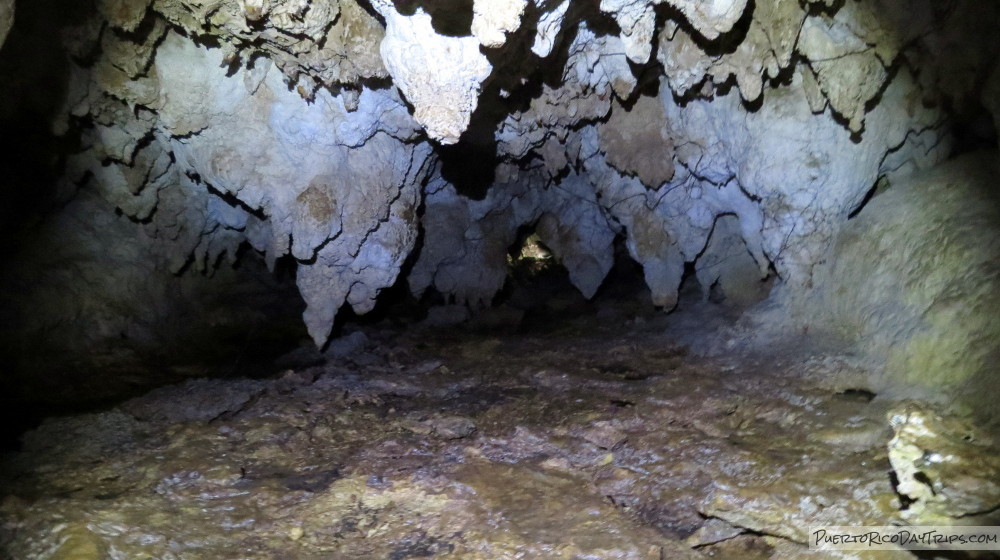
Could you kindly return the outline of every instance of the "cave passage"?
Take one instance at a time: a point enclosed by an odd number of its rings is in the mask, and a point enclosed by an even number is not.
[[[1000,523],[1000,167],[996,130],[1000,117],[1000,4],[969,0],[0,0],[0,237],[6,243],[0,280],[0,560],[156,559],[590,559],[991,558],[999,550],[810,550],[818,527],[994,531]]]

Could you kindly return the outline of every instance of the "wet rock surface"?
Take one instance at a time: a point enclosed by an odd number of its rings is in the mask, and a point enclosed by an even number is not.
[[[516,335],[470,329],[366,332],[367,342],[329,361],[263,381],[194,381],[158,390],[103,413],[52,419],[24,437],[23,449],[0,462],[0,556],[7,558],[476,558],[790,558],[803,555],[810,525],[880,525],[911,522],[918,508],[957,517],[996,506],[996,448],[983,436],[967,442],[951,433],[961,421],[943,419],[929,407],[891,401],[862,391],[831,389],[830,381],[846,361],[800,352],[763,355],[735,350],[724,356],[700,357],[679,344],[662,318],[629,323],[590,316],[545,332]],[[900,462],[912,447],[950,457],[935,469],[921,467],[944,501],[911,491],[914,475]],[[956,491],[943,494],[937,481]]]
[[[888,416],[895,433],[889,444],[889,458],[899,482],[897,491],[911,502],[904,513],[907,519],[927,525],[976,524],[993,525],[1000,516],[1000,447],[993,434],[982,430],[971,424],[954,418],[943,417],[932,408],[920,403],[910,402],[893,409]]]

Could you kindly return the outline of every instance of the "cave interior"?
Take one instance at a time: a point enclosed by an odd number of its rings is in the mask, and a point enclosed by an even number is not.
[[[0,274],[0,559],[536,558],[595,559],[992,558],[1000,545],[921,550],[894,542],[878,548],[822,547],[815,528],[919,528],[1000,534],[1000,61],[1000,3],[968,0],[0,0],[0,236],[8,247]]]

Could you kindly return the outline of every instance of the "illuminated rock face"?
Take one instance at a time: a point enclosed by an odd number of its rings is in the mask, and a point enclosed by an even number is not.
[[[814,326],[836,329],[840,335],[854,341],[867,355],[885,357],[885,377],[873,381],[875,390],[920,397],[930,394],[936,400],[958,400],[974,409],[996,415],[996,365],[1000,352],[1000,316],[993,311],[1000,306],[1000,203],[994,186],[1000,171],[994,153],[967,154],[927,172],[895,180],[854,219],[843,228],[823,264],[817,267],[816,286],[800,304]]]
[[[506,277],[506,252],[524,227],[534,228],[585,296],[593,295],[611,267],[616,238],[642,267],[655,304],[673,307],[687,262],[707,281],[752,284],[774,272],[793,295],[809,288],[834,239],[880,178],[931,168],[950,154],[949,114],[942,107],[965,107],[981,98],[993,110],[995,43],[987,7],[971,0],[830,2],[823,0],[604,0],[600,2],[521,0],[452,2],[446,10],[418,0],[293,0],[99,0],[91,17],[58,36],[71,58],[64,108],[53,122],[57,134],[82,138],[66,169],[65,184],[86,184],[137,225],[175,271],[209,271],[248,243],[272,266],[281,256],[293,258],[311,337],[323,345],[343,304],[362,314],[372,309],[379,291],[394,284],[410,258],[407,280],[415,295],[432,288],[465,304],[485,304],[502,288]],[[445,149],[452,144],[473,156],[465,165],[493,170],[482,194],[471,196],[464,175],[450,172]],[[0,40],[11,20],[10,2],[0,1]],[[742,265],[714,273],[725,255],[740,255]]]

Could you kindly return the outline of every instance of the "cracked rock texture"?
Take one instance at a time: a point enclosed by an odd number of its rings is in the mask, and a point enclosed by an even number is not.
[[[827,380],[851,369],[839,355],[733,352],[725,360],[692,356],[675,344],[678,328],[629,328],[592,316],[564,325],[560,333],[495,336],[466,328],[371,332],[371,345],[333,361],[266,380],[197,380],[162,388],[102,413],[52,418],[25,436],[23,451],[0,456],[0,549],[13,558],[182,558],[204,559],[453,558],[491,560],[535,558],[775,560],[802,558],[917,559],[906,551],[843,555],[808,550],[809,527],[820,525],[886,525],[903,523],[915,508],[900,497],[917,464],[943,492],[924,501],[953,515],[996,505],[996,452],[978,429],[939,415],[934,408],[831,391]],[[927,469],[921,462],[925,449],[944,458]],[[901,484],[895,488],[889,475],[890,459]],[[976,524],[996,524],[996,510]]]
[[[899,480],[896,491],[914,501],[904,513],[904,517],[914,525],[971,525],[977,523],[990,524],[990,513],[995,514],[1000,505],[1000,450],[992,434],[958,418],[943,416],[924,404],[906,403],[890,411],[887,415],[895,434],[889,445],[889,460]]]
[[[988,139],[996,107],[997,6],[969,0],[851,0],[844,2],[785,0],[621,0],[544,2],[523,0],[458,2],[444,10],[429,2],[327,0],[94,0],[76,4],[80,17],[53,18],[59,1],[47,0],[29,12],[25,30],[54,27],[47,49],[58,51],[59,82],[35,97],[27,57],[9,72],[7,116],[42,99],[53,101],[41,117],[58,146],[59,201],[85,196],[95,222],[114,212],[129,220],[104,235],[162,257],[154,267],[170,283],[191,274],[211,274],[224,261],[259,254],[270,267],[289,262],[305,304],[304,320],[316,345],[324,345],[344,304],[364,314],[401,275],[416,296],[433,288],[447,300],[478,307],[490,303],[508,278],[507,253],[527,229],[536,232],[584,296],[595,294],[613,265],[616,242],[641,266],[655,305],[672,309],[689,263],[707,294],[711,285],[747,305],[763,297],[760,280],[771,277],[790,306],[817,284],[847,281],[820,269],[877,183],[927,171],[951,156],[955,128],[977,124]],[[957,316],[931,298],[902,304],[896,335],[863,337],[862,346],[896,364],[915,358],[920,339],[941,339]],[[972,352],[948,375],[899,366],[932,386],[966,383],[984,357]],[[880,293],[901,282],[935,277],[938,264],[891,270],[872,261],[878,272],[858,282],[884,278]],[[888,215],[883,225],[911,219],[906,200],[879,210],[864,209],[859,221]],[[122,322],[142,307],[170,304],[158,296],[154,302],[131,298],[116,308]],[[146,270],[108,253],[119,275],[152,278]],[[12,3],[0,0],[0,41],[12,19]],[[21,36],[3,52],[27,53]],[[975,269],[971,254],[956,254],[958,261]],[[54,338],[75,338],[74,329],[61,329]],[[839,303],[818,312],[836,316]],[[44,307],[25,299],[24,309]]]

